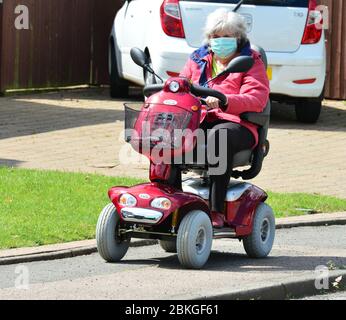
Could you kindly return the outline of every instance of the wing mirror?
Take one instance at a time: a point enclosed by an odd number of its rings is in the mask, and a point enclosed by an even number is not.
[[[143,68],[146,66],[147,62],[147,57],[145,53],[141,50],[138,48],[135,47],[131,49],[130,53],[131,57],[134,62],[134,63]]]
[[[130,55],[135,64],[139,66],[147,71],[152,74],[156,76],[162,83],[164,82],[162,78],[156,74],[154,70],[153,70],[148,62],[149,61],[149,57],[140,49],[136,47],[135,47],[130,50]]]
[[[209,80],[206,84],[218,78],[227,74],[234,73],[240,73],[249,71],[253,66],[255,61],[252,57],[248,56],[240,56],[233,59],[226,68],[226,69],[215,77]]]
[[[222,73],[222,75],[233,73],[240,73],[249,71],[253,66],[254,64],[254,60],[252,57],[248,56],[240,56],[233,59]]]

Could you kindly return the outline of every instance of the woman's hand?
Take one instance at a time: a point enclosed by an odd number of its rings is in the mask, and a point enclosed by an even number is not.
[[[219,108],[219,99],[210,96],[205,99],[205,100],[207,104],[208,108],[208,110],[217,109]]]

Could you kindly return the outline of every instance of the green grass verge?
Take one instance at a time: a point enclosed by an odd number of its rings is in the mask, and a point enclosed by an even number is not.
[[[101,209],[109,202],[107,192],[110,187],[116,185],[131,185],[142,182],[142,180],[133,178],[121,178],[87,174],[17,169],[4,168],[0,169],[0,248],[14,248],[26,246],[34,246],[94,238],[95,232],[95,226]],[[269,193],[268,203],[272,206],[278,217],[304,214],[299,208],[322,212],[346,211],[346,200],[325,196],[302,194],[287,194]]]

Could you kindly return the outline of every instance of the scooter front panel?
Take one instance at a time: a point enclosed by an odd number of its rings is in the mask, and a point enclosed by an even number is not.
[[[190,193],[186,193],[182,191],[166,185],[158,183],[148,183],[130,187],[115,187],[109,190],[109,198],[115,206],[120,217],[124,221],[142,224],[158,225],[163,223],[168,217],[176,211],[186,206],[189,206],[209,212],[207,203],[200,197]],[[153,200],[158,199],[159,198],[166,198],[172,203],[169,209],[159,209],[152,206]],[[119,201],[120,197],[125,194],[128,194],[136,198],[136,204],[131,207],[122,205]]]

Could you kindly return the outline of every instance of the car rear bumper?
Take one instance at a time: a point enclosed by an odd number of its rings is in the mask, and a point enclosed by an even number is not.
[[[326,53],[324,37],[317,45],[302,45],[299,50],[293,53],[277,53],[269,52],[267,53],[268,63],[272,70],[273,77],[270,83],[272,94],[276,94],[285,95],[293,97],[305,97],[314,98],[320,96],[324,88],[326,76]],[[314,83],[304,84],[297,84],[294,81],[307,79],[315,79]]]
[[[325,81],[325,69],[320,66],[313,66],[308,67],[300,66],[288,66],[282,65],[280,66],[272,66],[273,70],[273,77],[270,83],[271,91],[272,94],[277,94],[284,95],[292,97],[298,97],[315,98],[320,97],[324,87]],[[307,84],[297,84],[293,81],[299,80],[303,80],[306,79],[316,79],[313,83]]]

